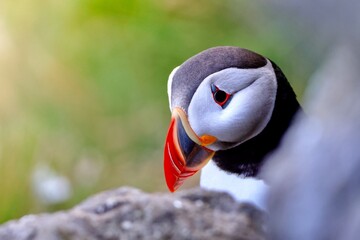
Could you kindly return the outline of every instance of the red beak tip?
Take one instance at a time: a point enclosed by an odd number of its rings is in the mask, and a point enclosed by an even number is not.
[[[173,193],[173,192],[177,191],[177,189],[182,185],[180,184],[173,178],[169,179],[166,179],[166,183],[169,191]]]
[[[167,182],[167,186],[169,191],[171,192],[175,192],[177,190],[173,187]]]

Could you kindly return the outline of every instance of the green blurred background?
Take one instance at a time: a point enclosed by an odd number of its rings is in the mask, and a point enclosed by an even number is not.
[[[113,0],[1,0],[0,5],[0,178],[0,223],[27,214],[68,208],[90,195],[102,190],[127,185],[137,187],[147,191],[166,191],[162,169],[162,148],[170,117],[166,92],[167,77],[171,70],[189,57],[207,48],[220,45],[231,45],[249,48],[274,60],[284,71],[297,93],[301,96],[306,82],[312,70],[312,60],[304,45],[307,33],[296,31],[290,24],[285,24],[276,17],[279,13],[258,1],[214,0]],[[49,202],[38,193],[37,186],[49,178],[60,178],[68,189],[66,197],[61,201]],[[198,180],[195,176],[185,187],[196,185]]]

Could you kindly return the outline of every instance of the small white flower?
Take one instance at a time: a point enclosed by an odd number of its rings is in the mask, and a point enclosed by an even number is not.
[[[49,205],[61,203],[67,200],[71,197],[71,184],[67,178],[58,174],[47,165],[38,165],[35,169],[32,176],[32,183],[34,192],[38,199],[45,204]]]

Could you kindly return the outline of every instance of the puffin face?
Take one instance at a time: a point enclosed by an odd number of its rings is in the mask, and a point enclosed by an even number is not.
[[[185,179],[193,175],[199,170],[212,158],[216,151],[230,149],[237,146],[259,134],[265,128],[271,117],[275,103],[277,88],[276,76],[270,61],[260,55],[245,49],[234,47],[216,47],[204,51],[194,56],[172,71],[168,81],[168,90],[169,100],[172,117],[165,144],[164,155],[164,164],[165,176],[168,188],[172,192],[181,186]]]

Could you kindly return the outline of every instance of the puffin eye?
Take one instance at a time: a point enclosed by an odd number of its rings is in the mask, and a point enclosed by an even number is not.
[[[213,96],[215,102],[223,108],[225,108],[230,99],[231,95],[222,90],[219,89],[219,88],[212,84],[211,87],[212,92]]]

